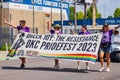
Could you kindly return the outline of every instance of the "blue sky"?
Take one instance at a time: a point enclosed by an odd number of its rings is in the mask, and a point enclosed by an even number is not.
[[[103,18],[105,18],[109,16],[109,15],[113,15],[114,11],[116,8],[120,8],[120,0],[98,0],[97,6],[98,10],[102,15]],[[82,6],[77,6],[77,11],[83,10],[85,8]],[[89,7],[89,6],[88,5],[88,7]]]

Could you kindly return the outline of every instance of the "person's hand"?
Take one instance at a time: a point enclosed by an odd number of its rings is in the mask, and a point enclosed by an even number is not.
[[[5,24],[9,26],[17,29],[16,26],[10,23],[4,18],[3,20]]]
[[[8,22],[4,17],[4,23],[8,23]]]
[[[120,28],[120,24],[119,26],[115,27],[115,29],[116,29]]]

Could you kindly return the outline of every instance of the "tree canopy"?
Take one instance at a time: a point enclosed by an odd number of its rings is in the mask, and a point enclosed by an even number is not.
[[[79,11],[77,14],[77,20],[84,19],[84,15],[83,11]]]
[[[74,7],[72,5],[70,8],[70,15],[69,13],[70,20],[74,20],[74,15],[75,11],[74,13]],[[80,11],[76,13],[77,19],[77,20],[84,19],[84,13],[81,11]]]
[[[90,19],[92,18],[92,13],[93,7],[91,5],[90,8],[87,9],[87,18]],[[99,14],[97,7],[96,8],[96,18],[101,18],[102,16],[100,12]]]
[[[114,12],[114,18],[120,18],[120,8],[116,8]]]
[[[74,12],[75,14],[74,10],[74,6],[70,6],[70,15],[69,13],[70,20],[74,20]],[[91,7],[87,9],[87,13],[86,16],[87,14],[87,19],[92,19],[92,6],[89,6]],[[84,19],[84,15],[83,11],[80,11],[76,13],[77,17],[77,20]],[[101,18],[102,16],[100,12],[99,14],[97,7],[96,8],[96,18]]]
[[[111,15],[106,18],[113,18],[113,16]]]
[[[74,13],[74,7],[72,6],[71,5],[69,11],[70,9],[70,15],[69,13],[70,20],[74,20],[74,15],[75,11]]]

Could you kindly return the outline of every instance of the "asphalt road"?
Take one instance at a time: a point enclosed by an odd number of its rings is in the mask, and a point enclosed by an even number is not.
[[[50,59],[45,59],[34,58],[30,59],[27,59],[26,68],[24,69],[19,69],[20,64],[20,60],[10,60],[0,61],[0,80],[120,80],[120,63],[111,63],[111,72],[107,73],[108,72],[98,72],[99,67],[100,69],[100,64],[98,62],[95,64],[90,64],[90,69],[89,71],[85,70],[85,63],[81,63],[81,66],[82,70],[78,71],[76,69],[76,62],[72,61],[63,61],[62,59],[61,64],[61,69],[55,69],[53,68],[54,64],[54,60]]]

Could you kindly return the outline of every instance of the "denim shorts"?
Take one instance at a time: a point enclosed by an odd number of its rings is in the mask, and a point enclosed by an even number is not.
[[[100,46],[100,52],[109,53],[113,52],[112,51],[112,46],[110,45],[111,46],[104,47]]]

